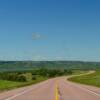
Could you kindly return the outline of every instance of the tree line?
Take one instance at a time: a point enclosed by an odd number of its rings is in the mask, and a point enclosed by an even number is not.
[[[0,75],[0,79],[3,80],[15,81],[24,82],[35,80],[38,78],[36,77],[41,77],[39,76],[50,78],[60,76],[72,74],[72,70],[62,69],[64,70],[60,69],[54,69],[50,70],[52,69],[41,68],[39,69],[38,69],[30,71],[22,72],[24,71],[20,72],[1,72]]]

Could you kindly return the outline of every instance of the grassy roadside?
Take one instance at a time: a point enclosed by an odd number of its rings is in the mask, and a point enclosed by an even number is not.
[[[55,69],[50,70],[52,69],[40,68],[39,69],[25,72],[23,71],[19,72],[15,71],[17,72],[1,72],[0,75],[0,91],[2,92],[3,90],[7,90],[16,88],[25,86],[33,84],[38,83],[45,80],[50,78],[57,77],[65,75],[70,75],[72,74],[72,70],[68,70],[64,69],[65,70]]]
[[[67,80],[71,80],[70,81],[79,83],[83,84],[90,85],[98,87],[100,87],[100,70],[97,70],[96,72],[89,75],[75,76]]]
[[[74,70],[72,74],[73,75],[78,75],[87,73],[89,71],[78,70]]]
[[[22,87],[30,85],[41,82],[42,81],[46,80],[49,78],[46,76],[42,75],[40,76],[36,76],[38,77],[34,80],[33,80],[26,82],[13,81],[7,80],[0,80],[0,90],[1,92],[7,90],[14,89],[15,88]],[[74,70],[72,73],[72,75],[74,75],[86,73],[86,71]],[[52,75],[57,73],[55,72],[50,74],[52,74]],[[43,70],[43,74],[47,71],[44,72]],[[41,70],[39,73],[42,72]],[[29,80],[29,75],[28,78]],[[56,77],[58,76],[53,76]],[[50,72],[49,71],[49,73],[50,73]],[[9,74],[8,73],[8,75],[9,75]]]
[[[33,80],[29,82],[17,82],[5,80],[0,80],[0,91],[3,91],[13,89],[20,87],[22,87],[30,85],[37,83],[38,83],[47,79],[46,77],[39,77],[35,80]]]

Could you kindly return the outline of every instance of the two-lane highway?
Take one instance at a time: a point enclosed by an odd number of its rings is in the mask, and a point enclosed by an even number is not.
[[[44,82],[42,82],[38,84],[22,88],[13,90],[0,94],[0,100],[55,100],[55,84],[54,86],[55,82],[54,79],[49,79],[51,80],[48,80]]]
[[[78,84],[67,81],[65,77],[59,77],[61,78],[50,79],[44,82],[41,82],[41,83],[30,86],[29,86],[22,88],[17,89],[6,92],[0,94],[0,100],[100,100],[100,88],[93,87],[89,86],[83,85]]]

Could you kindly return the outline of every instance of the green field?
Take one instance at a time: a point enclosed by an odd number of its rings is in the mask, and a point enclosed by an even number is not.
[[[98,87],[100,87],[100,70],[98,70],[94,73],[89,75],[80,76],[76,76],[69,79],[71,81],[80,83],[84,84],[91,85]]]
[[[79,70],[73,70],[72,76],[73,75],[78,75],[87,73],[89,71]]]
[[[28,71],[39,68],[43,68],[44,66],[44,68],[55,69],[70,69],[85,70],[91,70],[100,69],[100,63],[98,62],[88,62],[74,61],[0,61],[0,72],[11,72],[16,71],[14,72],[19,71],[25,71],[30,70]]]
[[[2,91],[16,88],[25,86],[33,84],[38,83],[47,79],[46,77],[39,77],[35,80],[33,80],[29,82],[17,82],[5,80],[0,80],[0,91]]]

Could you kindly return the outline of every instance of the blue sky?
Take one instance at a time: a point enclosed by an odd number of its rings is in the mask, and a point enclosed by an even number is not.
[[[0,0],[0,60],[74,60],[93,61],[100,61],[100,1],[98,0]],[[39,38],[34,39],[34,34],[39,36]]]

